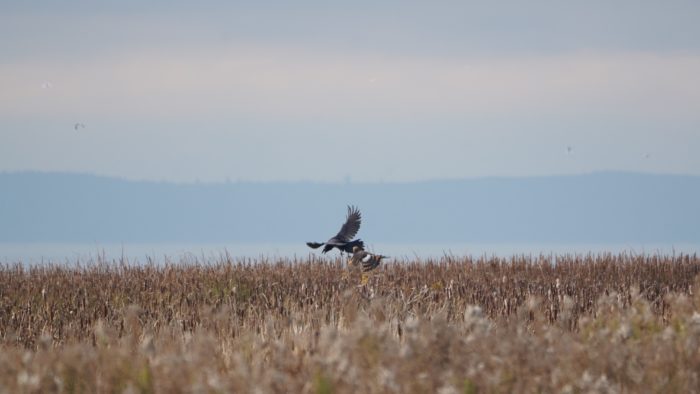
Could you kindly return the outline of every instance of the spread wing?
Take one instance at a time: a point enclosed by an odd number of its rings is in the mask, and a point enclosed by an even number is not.
[[[383,255],[368,254],[368,257],[362,260],[362,270],[363,272],[367,272],[372,270],[378,267],[381,262],[382,258],[383,259],[388,257]]]
[[[338,233],[338,234],[334,237],[344,242],[348,242],[352,240],[360,229],[361,221],[361,215],[360,210],[353,206],[348,206],[348,212],[347,216],[346,221],[343,225]]]
[[[359,266],[365,258],[369,255],[366,251],[362,250],[357,250],[359,251],[355,252],[350,260],[350,265],[355,265]]]

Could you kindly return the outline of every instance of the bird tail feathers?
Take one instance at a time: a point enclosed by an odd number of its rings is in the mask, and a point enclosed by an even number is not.
[[[316,249],[323,245],[324,245],[324,243],[314,242],[307,242],[306,245],[313,249]]]

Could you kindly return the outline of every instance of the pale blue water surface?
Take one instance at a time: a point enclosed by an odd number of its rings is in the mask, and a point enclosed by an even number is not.
[[[151,261],[157,263],[171,262],[180,263],[214,262],[229,257],[235,261],[246,259],[269,259],[294,258],[304,259],[312,255],[333,257],[338,255],[337,250],[324,255],[319,250],[312,250],[303,243],[232,243],[228,244],[214,243],[131,243],[127,244],[109,243],[0,243],[0,263],[47,264],[87,264],[101,261],[112,262],[124,260],[130,263],[145,263]],[[541,255],[620,253],[654,255],[693,254],[700,251],[700,244],[543,244],[519,243],[478,244],[462,243],[425,243],[403,244],[378,243],[366,245],[368,250],[390,256],[394,260],[405,261],[405,260],[437,258],[447,255],[456,256],[489,256],[507,257],[515,255]]]

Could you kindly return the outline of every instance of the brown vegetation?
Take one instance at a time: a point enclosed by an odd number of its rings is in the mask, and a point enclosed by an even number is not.
[[[508,259],[446,257],[438,261],[417,261],[383,265],[363,280],[361,272],[347,272],[344,260],[311,259],[300,261],[222,261],[175,265],[136,265],[99,263],[83,267],[47,266],[39,267],[5,266],[0,268],[0,392],[249,392],[258,389],[262,392],[585,392],[590,391],[697,392],[700,385],[700,298],[694,276],[700,271],[700,260],[695,256],[653,256],[603,255],[596,256],[516,257]]]

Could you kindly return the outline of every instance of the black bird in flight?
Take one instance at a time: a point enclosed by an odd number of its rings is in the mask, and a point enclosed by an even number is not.
[[[352,253],[354,247],[364,248],[364,243],[361,239],[352,240],[360,229],[361,221],[361,213],[355,206],[348,206],[348,211],[346,221],[336,235],[324,243],[314,242],[307,242],[306,244],[311,248],[316,249],[324,245],[325,246],[322,252],[325,253],[335,248],[339,249],[341,252]]]

